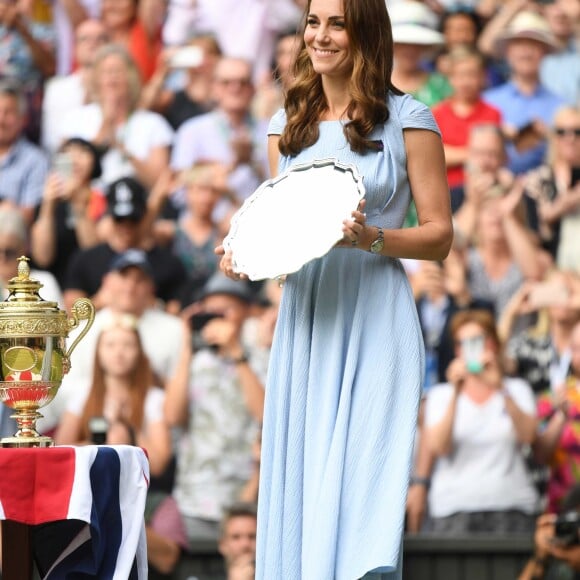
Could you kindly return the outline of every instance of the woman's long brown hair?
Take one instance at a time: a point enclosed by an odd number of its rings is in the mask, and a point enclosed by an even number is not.
[[[128,423],[137,433],[143,425],[145,399],[148,391],[154,384],[154,376],[148,359],[144,351],[139,334],[136,328],[129,328],[121,326],[135,334],[137,340],[139,352],[131,378],[130,385],[130,397],[131,413]],[[83,411],[81,425],[81,440],[90,440],[89,421],[92,417],[99,417],[103,415],[105,394],[105,372],[99,361],[99,347],[103,334],[107,330],[103,330],[99,337],[95,354],[93,377],[90,391]]]
[[[349,120],[344,127],[344,132],[352,150],[359,153],[378,149],[381,145],[368,138],[374,127],[387,121],[390,115],[386,101],[388,93],[402,94],[391,82],[393,63],[393,43],[390,19],[386,7],[385,0],[343,0],[345,25],[353,60],[353,67],[349,86],[351,101],[346,112]],[[328,107],[322,87],[321,76],[314,71],[303,40],[294,68],[295,80],[289,89],[285,101],[287,123],[280,140],[280,152],[285,155],[294,156],[307,147],[314,144],[319,136],[319,122]],[[302,29],[304,33],[311,4],[309,0],[304,17]]]

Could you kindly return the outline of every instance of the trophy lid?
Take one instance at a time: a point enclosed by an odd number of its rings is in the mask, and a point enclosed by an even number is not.
[[[67,337],[69,329],[66,312],[60,309],[56,302],[45,301],[39,294],[39,289],[43,286],[40,282],[30,277],[29,259],[22,255],[18,260],[17,276],[10,279],[6,286],[9,292],[8,296],[4,301],[0,301],[0,337],[47,335]]]
[[[57,303],[44,301],[39,294],[39,290],[43,285],[37,280],[30,277],[29,257],[21,256],[18,260],[17,276],[10,279],[6,286],[9,292],[8,296],[2,305],[3,309],[20,304],[26,303],[28,308],[30,308],[30,303],[38,303],[39,308],[58,308]]]

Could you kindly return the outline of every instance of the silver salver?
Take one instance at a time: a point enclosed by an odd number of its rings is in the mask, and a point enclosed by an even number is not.
[[[341,163],[332,157],[303,164],[297,164],[275,178],[264,182],[244,203],[232,218],[229,232],[224,241],[224,248],[232,252],[234,271],[245,274],[252,280],[278,278],[297,271],[307,262],[325,255],[343,236],[342,229],[343,221],[351,217],[351,212],[356,210],[365,193],[362,177],[354,165]]]

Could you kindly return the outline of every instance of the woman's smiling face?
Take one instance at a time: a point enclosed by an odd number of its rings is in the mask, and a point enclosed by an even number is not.
[[[346,31],[343,5],[341,0],[312,0],[308,14],[306,28],[304,34],[304,39],[314,70],[319,74],[336,77],[350,77],[352,70],[353,62],[348,35]]]

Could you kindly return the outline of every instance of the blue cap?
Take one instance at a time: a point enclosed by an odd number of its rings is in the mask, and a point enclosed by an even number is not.
[[[236,281],[228,277],[224,274],[220,272],[216,272],[208,280],[202,290],[200,300],[212,295],[227,295],[235,297],[247,303],[252,303],[256,302],[256,295],[247,281],[243,280]]]
[[[147,256],[146,252],[140,249],[133,248],[121,253],[112,260],[109,271],[116,271],[120,272],[125,270],[130,267],[137,267],[153,279],[153,270]]]

